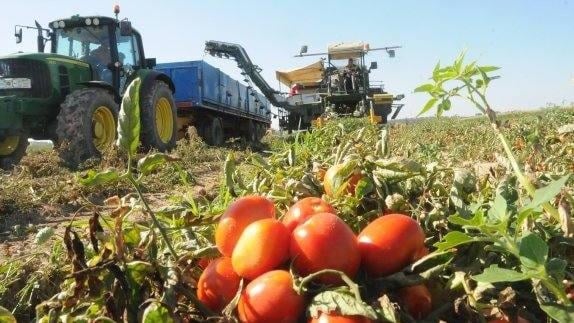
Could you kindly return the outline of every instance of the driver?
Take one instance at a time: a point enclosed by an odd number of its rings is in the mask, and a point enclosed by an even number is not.
[[[109,69],[109,65],[111,62],[111,56],[110,41],[108,35],[104,34],[99,40],[100,46],[96,48],[90,52],[88,57],[88,61],[92,66],[97,75],[100,80],[105,81],[111,84],[112,80],[111,72]]]

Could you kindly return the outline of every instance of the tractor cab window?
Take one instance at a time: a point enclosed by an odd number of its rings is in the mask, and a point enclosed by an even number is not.
[[[141,66],[140,58],[139,49],[137,45],[137,40],[135,35],[129,36],[122,36],[120,33],[119,28],[116,33],[118,56],[120,62],[123,70],[123,74],[120,74],[120,89],[124,89],[127,78],[134,70]]]
[[[111,49],[109,35],[109,30],[108,26],[83,26],[56,30],[56,39],[54,52],[58,54],[69,56],[83,61],[90,64],[95,74],[96,79],[112,83],[112,74],[109,68],[111,61]]]

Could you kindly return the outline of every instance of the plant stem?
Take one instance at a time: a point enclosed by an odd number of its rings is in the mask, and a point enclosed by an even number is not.
[[[562,289],[558,286],[548,277],[544,277],[540,279],[542,284],[560,300],[565,305],[570,305],[571,303],[568,297],[563,289]]]
[[[357,300],[362,302],[358,285],[354,282],[343,272],[331,269],[325,269],[311,274],[303,278],[298,286],[300,290],[304,288],[304,286],[311,282],[312,280],[321,275],[326,274],[335,274],[340,276],[345,283],[346,283]]]
[[[149,214],[154,224],[159,230],[170,252],[176,261],[178,261],[179,257],[173,247],[165,230],[155,216],[154,212],[152,211],[142,193],[140,189],[138,184],[131,174],[128,176],[128,180],[132,183],[146,210]]]
[[[526,190],[532,199],[536,193],[536,188],[527,176],[523,172],[515,157],[508,141],[502,132],[499,124],[496,118],[496,113],[491,109],[485,96],[474,86],[469,81],[463,80],[463,81],[467,86],[470,94],[469,98],[477,107],[483,111],[488,118],[496,134],[500,141],[512,167],[520,183]],[[557,209],[552,206],[548,201],[542,204],[543,209],[553,218],[560,222],[560,218]],[[473,92],[477,94],[483,103],[482,105],[475,101],[472,95]]]

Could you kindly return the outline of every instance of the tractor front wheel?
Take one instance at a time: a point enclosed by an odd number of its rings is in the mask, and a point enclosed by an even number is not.
[[[168,85],[164,82],[158,80],[154,82],[148,90],[145,90],[145,94],[141,96],[141,121],[142,123],[141,136],[142,145],[148,149],[154,148],[163,152],[167,151],[175,147],[177,134],[177,112],[172,93]]]
[[[0,169],[4,169],[7,170],[11,169],[14,165],[18,164],[22,157],[25,155],[28,144],[28,139],[26,135],[22,134],[23,135],[17,135],[5,137],[4,139],[0,139]]]
[[[99,158],[104,151],[112,147],[116,139],[116,135],[118,112],[118,106],[110,92],[104,89],[98,88],[86,88],[75,91],[67,96],[61,107],[60,112],[57,118],[57,143],[60,156],[66,164],[72,167],[77,167],[81,162],[94,157]]]

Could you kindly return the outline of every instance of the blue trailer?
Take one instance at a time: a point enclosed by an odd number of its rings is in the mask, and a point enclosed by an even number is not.
[[[155,69],[164,73],[173,81],[175,88],[174,99],[178,112],[178,127],[180,131],[180,136],[185,133],[185,129],[191,125],[195,126],[200,136],[205,139],[208,144],[219,145],[223,143],[225,138],[241,136],[252,142],[260,141],[271,123],[271,105],[268,99],[249,86],[243,84],[202,60],[197,61],[187,61],[156,64]]]

